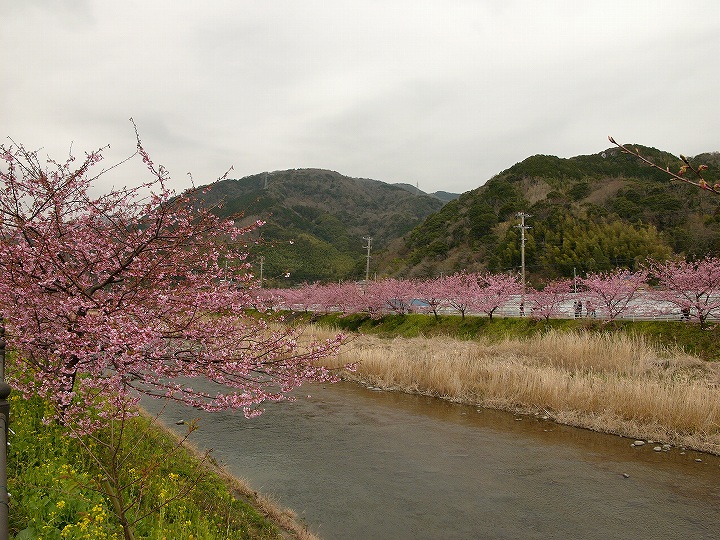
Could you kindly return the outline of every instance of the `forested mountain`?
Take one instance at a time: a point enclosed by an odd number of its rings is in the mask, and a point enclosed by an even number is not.
[[[539,281],[556,277],[610,269],[619,266],[631,268],[649,258],[664,259],[676,253],[690,257],[720,253],[720,199],[717,195],[672,179],[666,174],[613,147],[597,154],[566,159],[544,155],[532,156],[495,176],[482,186],[449,202],[389,249],[376,264],[390,275],[426,277],[463,270],[507,271],[520,268],[520,212],[526,213],[526,270],[530,277]],[[679,158],[655,149],[638,146],[639,151],[654,162],[676,172],[682,164]],[[720,176],[720,153],[709,153],[690,159],[695,164],[707,164],[706,179],[715,183]]]
[[[393,185],[374,180],[347,177],[333,171],[318,169],[292,169],[254,175],[239,179],[230,179],[219,182],[200,196],[212,204],[223,201],[220,212],[225,215],[242,212],[248,221],[263,219],[267,223],[258,230],[264,242],[251,250],[250,261],[259,275],[259,260],[263,257],[263,277],[280,285],[305,281],[351,279],[363,276],[365,268],[365,237],[371,237],[373,250],[383,249],[393,240],[399,238],[443,206],[444,200],[427,194],[408,184]]]
[[[561,276],[608,270],[619,266],[632,268],[650,258],[664,259],[674,255],[695,257],[707,254],[720,255],[720,197],[672,178],[614,147],[598,153],[565,159],[546,155],[532,156],[493,177],[480,187],[459,196],[440,192],[429,196],[410,184],[387,184],[380,181],[347,177],[332,171],[317,169],[295,169],[261,174],[220,182],[202,196],[210,202],[224,201],[223,214],[244,212],[247,220],[264,219],[267,223],[259,231],[264,243],[252,249],[249,260],[258,274],[260,257],[264,257],[264,278],[280,286],[306,281],[332,281],[364,277],[366,236],[372,237],[371,272],[379,276],[428,277],[464,270],[514,271],[520,269],[520,212],[526,213],[525,255],[528,278],[537,282]],[[655,149],[638,146],[639,151],[656,163],[676,172],[682,164],[678,157]],[[720,153],[714,152],[692,157],[693,164],[707,164],[706,179],[714,184],[720,177]]]

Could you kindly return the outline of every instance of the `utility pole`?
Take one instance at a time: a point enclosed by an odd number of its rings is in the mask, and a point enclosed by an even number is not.
[[[533,227],[525,226],[525,218],[533,217],[532,216],[523,212],[518,212],[517,215],[521,220],[520,225],[515,225],[521,230],[521,282],[522,286],[521,293],[521,316],[524,311],[526,286],[525,267],[525,230]]]
[[[260,266],[260,288],[262,288],[263,284],[263,269],[265,257],[264,256],[260,256],[259,258]]]
[[[366,260],[366,268],[365,279],[363,287],[363,292],[366,292],[367,284],[369,280],[369,274],[371,254],[372,238],[368,236],[362,238],[367,241],[367,245],[363,248],[367,249]]]
[[[576,267],[573,267],[573,292],[576,293],[577,293],[577,280]]]
[[[0,540],[7,540],[9,537],[9,495],[7,491],[7,447],[9,427],[9,417],[10,407],[8,399],[11,389],[9,385],[5,382],[4,374],[5,370],[5,350],[6,346],[4,320],[0,314]]]

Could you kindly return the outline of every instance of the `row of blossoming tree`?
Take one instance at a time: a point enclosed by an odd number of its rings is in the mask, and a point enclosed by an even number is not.
[[[696,319],[702,326],[710,319],[720,317],[720,258],[708,257],[693,262],[679,261],[651,262],[638,271],[618,270],[606,273],[592,274],[576,280],[566,279],[550,282],[539,288],[526,287],[525,292],[517,275],[478,273],[462,273],[425,280],[387,279],[365,283],[348,282],[333,284],[312,284],[293,289],[277,289],[265,291],[266,296],[287,309],[321,312],[366,313],[374,317],[413,312],[433,313],[437,318],[440,313],[454,312],[464,317],[467,313],[483,314],[491,318],[498,313],[539,318],[587,316],[613,320],[620,317],[646,317]]]

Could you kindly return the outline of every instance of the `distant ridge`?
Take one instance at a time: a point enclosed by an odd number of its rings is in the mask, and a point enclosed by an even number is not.
[[[283,283],[324,280],[353,279],[363,274],[365,257],[363,237],[372,237],[373,250],[380,250],[409,231],[443,206],[444,201],[420,191],[369,179],[348,177],[331,170],[309,168],[266,172],[241,178],[220,181],[201,197],[209,203],[224,202],[221,212],[226,215],[241,212],[249,219],[264,219],[267,223],[259,231],[267,245],[254,248],[256,257],[265,256],[263,272],[270,280],[289,273],[291,277],[278,280]]]
[[[456,193],[451,193],[443,191],[439,191],[432,193],[426,193],[422,191],[417,187],[409,184],[403,183],[395,183],[394,185],[402,188],[412,193],[418,194],[422,194],[431,196],[441,200],[441,201],[448,202],[452,200],[456,199],[461,195]]]

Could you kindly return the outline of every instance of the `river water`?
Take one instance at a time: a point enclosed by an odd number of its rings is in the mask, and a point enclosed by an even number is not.
[[[254,489],[275,498],[282,505],[294,509],[311,530],[325,540],[406,539],[613,539],[617,538],[720,539],[720,457],[676,449],[656,453],[652,444],[632,448],[632,440],[559,425],[539,419],[444,402],[433,398],[372,390],[348,382],[331,385],[305,385],[296,394],[297,402],[270,404],[262,416],[247,421],[241,413],[203,413],[176,405],[167,406],[161,419],[172,426],[178,420],[200,417],[202,426],[190,439],[200,448],[214,448],[213,456],[232,473],[247,480]],[[161,407],[155,402],[143,404],[150,410]]]

